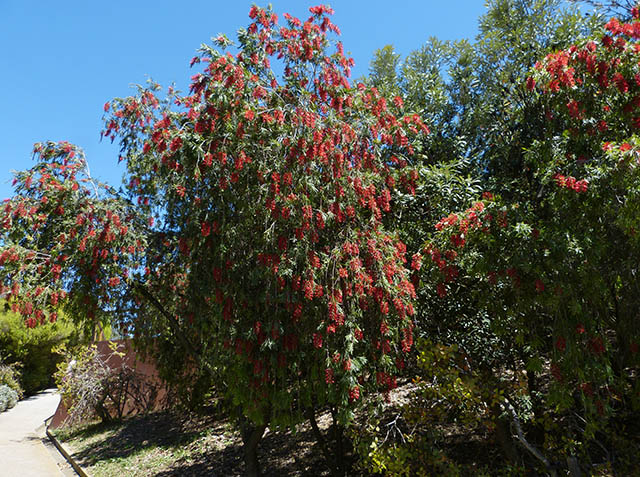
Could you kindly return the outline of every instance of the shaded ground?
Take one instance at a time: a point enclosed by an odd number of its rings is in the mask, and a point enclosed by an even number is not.
[[[212,417],[181,417],[167,413],[155,413],[144,417],[134,418],[118,425],[106,425],[96,424],[77,430],[59,430],[55,433],[73,452],[73,458],[94,477],[121,476],[145,476],[167,477],[190,476],[242,476],[244,469],[240,436],[228,420],[216,420]],[[330,474],[317,447],[311,429],[302,427],[296,434],[267,432],[260,446],[259,457],[265,476],[321,476]]]

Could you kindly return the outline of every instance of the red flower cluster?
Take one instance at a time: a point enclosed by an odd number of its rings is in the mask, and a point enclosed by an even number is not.
[[[588,182],[586,179],[578,180],[571,176],[565,176],[561,174],[554,175],[554,180],[559,188],[566,188],[574,191],[578,193],[585,193],[588,189]]]

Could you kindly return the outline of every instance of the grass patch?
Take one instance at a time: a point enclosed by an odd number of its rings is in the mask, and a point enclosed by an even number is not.
[[[163,412],[127,419],[121,423],[103,424],[94,423],[80,427],[55,430],[54,434],[72,453],[75,460],[93,477],[133,477],[224,476],[243,476],[242,445],[240,436],[230,421],[209,416],[181,415]],[[259,455],[264,474],[268,476],[320,476],[329,474],[310,430],[303,428],[294,434],[288,432],[274,433],[267,431],[260,446]]]

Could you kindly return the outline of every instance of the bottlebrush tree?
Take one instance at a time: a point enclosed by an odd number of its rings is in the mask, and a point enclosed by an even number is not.
[[[146,248],[145,225],[127,201],[117,196],[114,190],[92,179],[82,151],[68,142],[35,144],[34,154],[37,164],[30,170],[17,173],[14,182],[16,194],[3,202],[0,212],[0,293],[7,301],[12,310],[24,316],[27,326],[34,327],[47,321],[55,322],[60,307],[65,306],[78,324],[84,324],[89,332],[95,331],[97,325],[109,323],[110,313],[126,294],[131,271],[138,267],[137,256]]]
[[[630,24],[611,19],[597,37],[552,54],[539,62],[525,84],[531,93],[539,96],[548,120],[540,137],[526,152],[526,166],[540,186],[528,201],[488,194],[464,211],[445,215],[435,226],[435,236],[427,245],[423,280],[438,284],[430,291],[435,307],[438,301],[456,303],[460,290],[475,290],[476,313],[489,319],[505,361],[491,364],[492,379],[482,376],[483,381],[501,389],[504,399],[495,412],[505,411],[517,430],[516,439],[550,471],[566,462],[590,472],[595,466],[613,464],[626,473],[636,465],[629,450],[634,437],[624,423],[638,414],[639,335],[636,323],[639,298],[637,262],[640,258],[638,196],[640,185],[637,130],[640,125],[640,75],[637,70],[640,58],[638,10],[634,9]],[[543,384],[548,375],[552,379],[549,387]],[[518,381],[505,378],[509,376],[522,376]]]
[[[323,6],[310,8],[311,16],[305,21],[286,15],[283,27],[270,9],[251,7],[249,28],[239,31],[237,53],[223,52],[233,44],[223,35],[216,39],[217,48],[204,45],[191,64],[203,67],[192,78],[190,93],[184,97],[172,90],[161,99],[156,85],[140,90],[139,95],[107,103],[104,136],[120,142],[128,173],[126,199],[107,188],[93,200],[88,185],[77,182],[84,164],[72,146],[49,144],[38,149],[43,161],[30,172],[19,174],[17,195],[6,205],[3,222],[3,275],[16,307],[32,323],[45,318],[39,310],[63,296],[88,305],[88,317],[112,303],[128,311],[121,324],[139,338],[160,339],[168,332],[197,366],[206,366],[219,380],[221,389],[242,415],[257,425],[244,434],[249,450],[247,473],[258,473],[254,450],[266,424],[289,427],[309,417],[315,430],[315,409],[329,405],[337,424],[348,423],[364,392],[389,392],[396,384],[395,378],[412,346],[415,291],[409,277],[409,268],[420,268],[420,255],[407,257],[404,244],[381,221],[391,210],[395,191],[413,192],[418,178],[410,163],[427,128],[416,114],[405,114],[401,98],[386,99],[374,88],[349,83],[351,61],[329,35],[340,31],[330,20],[331,9]]]

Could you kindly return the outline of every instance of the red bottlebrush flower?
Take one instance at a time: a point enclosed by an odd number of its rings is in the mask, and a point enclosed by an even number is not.
[[[618,19],[616,18],[612,18],[606,23],[605,28],[613,34],[615,35],[621,32],[621,25]]]
[[[575,182],[573,189],[577,192],[580,193],[586,192],[588,189],[588,181],[584,179],[581,180]]]
[[[329,368],[328,367],[325,371],[325,380],[326,384],[333,384],[334,382],[334,377],[333,370]]]
[[[438,296],[441,298],[443,298],[447,295],[447,291],[445,285],[442,283],[438,283],[436,288]]]
[[[533,77],[529,76],[526,80],[526,87],[529,91],[533,91],[535,89],[536,83],[535,79]]]
[[[355,386],[349,390],[349,401],[353,402],[354,401],[358,400],[360,397],[360,393],[359,386],[355,385],[357,386]]]
[[[626,80],[623,75],[619,72],[618,72],[613,75],[612,79],[616,85],[616,86],[621,93],[625,93],[629,91],[629,86]]]
[[[605,346],[603,341],[601,337],[593,337],[589,342],[589,348],[593,354],[598,355],[602,354],[605,350]]]
[[[566,187],[570,189],[573,189],[575,185],[576,181],[575,177],[569,176],[567,177],[566,178]]]
[[[538,278],[535,282],[535,286],[536,290],[538,293],[542,293],[544,291],[545,287],[543,281],[539,279]]]
[[[619,148],[621,152],[626,152],[632,149],[631,145],[628,143],[623,143]]]
[[[182,145],[183,141],[181,140],[183,139],[178,136],[174,138],[170,144],[170,150],[173,152],[177,151]]]
[[[561,371],[557,364],[553,363],[554,364],[551,364],[550,370],[552,375],[556,381],[560,382],[563,380],[563,376]]]
[[[109,111],[110,107],[110,103],[109,102],[105,102],[104,105],[103,109],[105,112]]]
[[[458,255],[456,251],[454,250],[448,250],[446,251],[445,252],[445,258],[450,261],[452,261],[456,259]]]
[[[421,254],[417,253],[412,256],[411,268],[414,270],[420,270],[422,262],[422,258]]]
[[[606,132],[608,129],[608,125],[606,121],[602,120],[600,120],[597,125],[598,131],[601,132]]]
[[[319,258],[317,254],[313,251],[309,251],[308,256],[309,262],[311,266],[315,268],[319,268],[321,267],[321,263]]]
[[[465,247],[464,246],[466,242],[463,234],[453,234],[450,239],[454,246],[455,246],[459,248]]]
[[[313,344],[315,348],[321,348],[323,344],[323,340],[322,336],[316,333],[313,333]]]
[[[280,236],[278,239],[278,246],[279,250],[284,251],[286,251],[287,250],[288,242],[287,238],[284,236]]]
[[[346,359],[348,360],[343,361],[343,368],[345,371],[349,371],[351,370],[351,366],[352,364],[350,359]]]
[[[586,382],[580,384],[580,388],[583,393],[588,396],[592,396],[593,394],[593,389],[590,383]]]
[[[206,237],[210,235],[211,229],[211,225],[210,223],[205,221],[206,222],[202,222],[201,227],[201,233],[203,237]]]
[[[584,325],[581,323],[579,323],[576,327],[576,333],[580,334],[584,334],[586,330],[585,329]]]
[[[581,115],[579,108],[579,103],[575,100],[571,100],[566,105],[569,111],[569,115],[573,118],[575,119],[579,119]]]
[[[555,344],[556,349],[561,352],[564,352],[566,348],[566,341],[564,337],[561,336],[557,338]]]
[[[562,187],[561,188],[566,186],[566,178],[565,176],[560,174],[557,174],[553,177],[558,187]]]
[[[118,277],[111,277],[108,282],[109,286],[113,287],[119,285],[120,283],[120,278]]]
[[[363,338],[363,332],[358,328],[357,327],[354,331],[354,337],[357,339],[355,340],[361,341]]]

